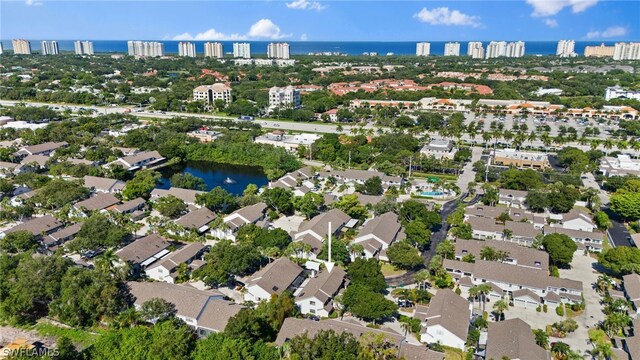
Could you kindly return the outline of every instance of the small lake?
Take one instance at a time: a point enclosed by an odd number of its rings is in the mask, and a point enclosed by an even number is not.
[[[163,167],[157,170],[162,174],[158,188],[167,189],[171,187],[170,179],[173,174],[180,173],[187,173],[203,179],[207,187],[207,191],[219,186],[231,193],[235,195],[241,195],[248,184],[254,184],[260,187],[267,184],[268,180],[261,168],[256,167],[215,163],[206,161],[188,161],[179,165]],[[224,183],[227,178],[233,179],[234,183]]]

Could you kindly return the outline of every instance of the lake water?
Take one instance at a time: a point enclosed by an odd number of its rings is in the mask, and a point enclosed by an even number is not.
[[[245,188],[250,184],[254,184],[260,187],[268,183],[267,177],[259,167],[244,166],[216,163],[204,161],[188,161],[180,165],[164,167],[158,170],[162,175],[158,188],[167,189],[171,187],[170,179],[173,174],[180,173],[189,173],[204,180],[207,186],[207,191],[219,186],[231,193],[235,195],[241,195]],[[224,183],[227,177],[235,181],[232,183]]]

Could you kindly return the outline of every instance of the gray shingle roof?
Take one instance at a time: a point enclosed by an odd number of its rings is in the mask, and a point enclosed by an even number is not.
[[[106,192],[121,191],[125,186],[125,182],[120,180],[100,177],[90,176],[83,176],[84,185],[85,187]]]
[[[634,273],[623,276],[623,283],[625,292],[631,301],[640,299],[640,275]],[[640,329],[637,330],[640,332]]]
[[[204,194],[206,192],[196,190],[173,187],[169,188],[171,189],[153,189],[151,193],[151,198],[155,199],[167,196],[172,195],[177,198],[182,200],[187,204],[196,204],[196,196],[200,194]]]
[[[486,353],[486,359],[502,359],[504,356],[510,359],[545,360],[550,360],[550,353],[537,345],[535,342],[531,327],[525,322],[518,318],[493,323],[489,323]]]
[[[253,274],[250,280],[246,283],[246,287],[248,287],[256,285],[273,295],[274,294],[280,295],[291,286],[294,282],[303,272],[302,268],[285,257],[281,257],[270,263],[260,270]]]
[[[508,252],[510,258],[516,259],[519,266],[525,266],[537,268],[544,270],[548,270],[549,266],[549,257],[547,253],[543,251],[518,245],[514,243],[502,241],[489,241],[467,240],[460,240],[455,243],[455,253],[457,257],[463,257],[466,255],[470,254],[474,255],[476,259],[480,259],[480,254],[483,248],[488,247],[494,248],[495,250]]]
[[[33,218],[21,224],[19,224],[5,231],[6,235],[7,234],[18,231],[27,231],[31,232],[34,236],[38,236],[43,233],[48,234],[62,227],[64,225],[52,216],[50,215],[45,215],[45,216]]]
[[[121,201],[111,194],[107,193],[99,193],[94,196],[82,201],[78,202],[74,205],[77,209],[96,210],[102,210],[119,203]]]
[[[297,300],[302,300],[308,298],[314,297],[324,303],[331,299],[338,291],[342,285],[346,274],[342,268],[335,266],[331,272],[325,270],[319,273],[316,277],[311,279],[297,296]]]
[[[347,223],[351,218],[339,209],[333,209],[327,212],[316,216],[310,220],[305,222],[300,226],[299,233],[310,230],[323,238],[328,236],[328,224],[331,223],[331,229],[335,232],[340,227]]]
[[[430,301],[426,316],[427,327],[436,325],[440,325],[461,339],[466,340],[471,316],[470,304],[468,300],[458,295],[453,291],[449,289],[440,289]]]
[[[198,229],[212,222],[216,217],[216,216],[212,211],[204,207],[190,212],[179,219],[175,221],[175,223],[187,229]]]
[[[358,238],[368,235],[374,235],[386,244],[389,245],[394,241],[401,228],[401,226],[398,220],[398,216],[392,212],[388,212],[367,221],[361,229],[358,235]]]
[[[130,262],[134,264],[140,264],[146,260],[159,253],[169,247],[170,243],[166,240],[157,234],[152,234],[134,241],[116,252],[116,255],[122,259],[122,260]]]

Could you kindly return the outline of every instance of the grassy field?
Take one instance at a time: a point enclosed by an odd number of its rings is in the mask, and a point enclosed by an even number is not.
[[[446,360],[463,360],[464,358],[464,352],[458,349],[448,347],[444,347],[445,359]]]
[[[406,272],[405,270],[397,269],[392,265],[388,263],[382,263],[381,268],[382,273],[385,277],[396,276],[404,274]]]
[[[94,343],[97,339],[101,330],[96,330],[94,333],[86,330],[71,328],[64,328],[48,323],[39,323],[33,327],[41,336],[49,336],[58,338],[64,336],[68,337],[74,344],[80,345],[83,347],[87,347]]]

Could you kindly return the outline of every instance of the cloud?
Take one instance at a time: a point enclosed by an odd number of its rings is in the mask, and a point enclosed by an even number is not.
[[[620,26],[612,26],[603,31],[591,31],[586,34],[587,39],[597,39],[604,38],[619,37],[624,36],[628,34],[627,28]]]
[[[481,17],[468,15],[456,10],[451,10],[447,7],[441,7],[430,10],[424,8],[418,13],[414,14],[414,18],[417,18],[421,21],[432,25],[463,26],[481,27],[480,18]]]
[[[294,1],[290,3],[286,3],[287,8],[293,9],[304,10],[315,10],[320,11],[326,8],[326,6],[321,4],[320,2],[304,0],[294,0]]]
[[[557,27],[558,25],[558,24],[557,20],[548,18],[544,20],[544,22],[548,27],[553,28]]]
[[[534,11],[532,14],[535,17],[544,17],[556,15],[566,7],[570,7],[573,13],[580,13],[597,4],[600,0],[526,0],[527,3],[533,7]]]
[[[308,37],[306,33],[303,33],[300,37],[300,41],[307,41],[308,39]]]
[[[25,5],[30,6],[38,6],[43,5],[43,3],[35,0],[25,0]]]
[[[246,34],[241,34],[235,33],[231,34],[227,34],[218,31],[214,28],[192,35],[191,33],[187,32],[168,38],[172,40],[241,40],[246,40],[252,38],[258,38],[279,39],[293,36],[290,34],[282,34],[280,28],[268,19],[261,19],[252,25]]]
[[[262,19],[257,22],[251,26],[249,31],[247,34],[249,37],[258,38],[279,39],[289,37],[292,35],[290,34],[282,34],[280,28],[276,25],[269,19]]]

